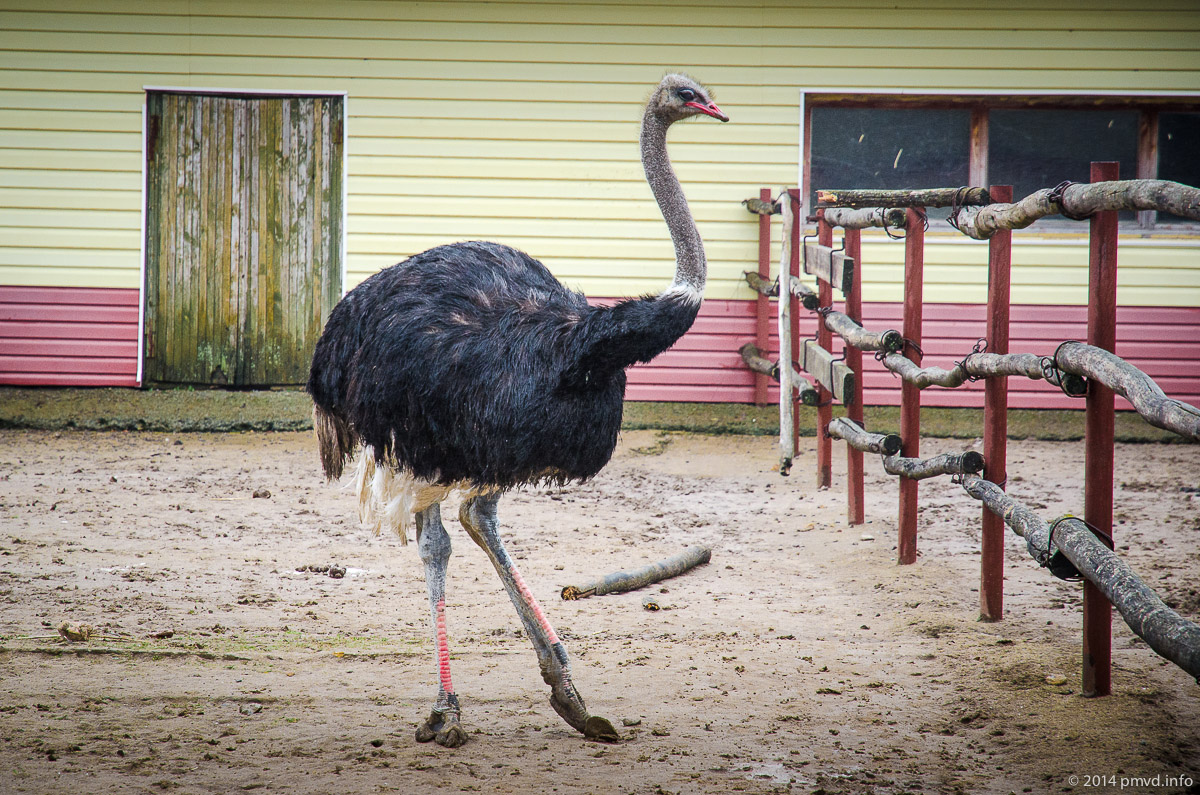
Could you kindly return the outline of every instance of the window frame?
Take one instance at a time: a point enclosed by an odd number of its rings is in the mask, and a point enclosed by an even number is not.
[[[1200,94],[1193,92],[1060,92],[996,90],[980,91],[828,88],[811,88],[800,91],[800,159],[798,180],[806,218],[815,210],[809,204],[811,173],[812,109],[828,107],[882,109],[967,109],[971,110],[968,147],[968,181],[970,185],[988,187],[989,112],[994,109],[1091,110],[1096,109],[1135,110],[1139,112],[1136,174],[1122,178],[1155,179],[1158,167],[1159,114],[1163,112],[1200,112]],[[1121,229],[1151,235],[1200,236],[1200,223],[1175,223],[1165,226],[1157,224],[1157,211],[1139,211],[1136,221],[1123,223]],[[1064,232],[1064,224],[1052,222],[1050,232]],[[853,188],[853,185],[813,186],[813,188]]]

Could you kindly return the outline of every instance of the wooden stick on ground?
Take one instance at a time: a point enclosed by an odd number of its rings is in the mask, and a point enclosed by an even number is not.
[[[562,588],[561,595],[562,600],[576,600],[590,596],[624,592],[637,589],[681,574],[710,560],[711,550],[707,546],[696,545],[688,548],[674,556],[631,571],[619,571],[579,585],[569,585]]]

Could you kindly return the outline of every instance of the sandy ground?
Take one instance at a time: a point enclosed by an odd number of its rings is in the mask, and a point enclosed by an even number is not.
[[[453,670],[471,740],[455,751],[412,741],[436,690],[427,603],[416,549],[358,526],[351,495],[321,481],[310,435],[33,432],[0,430],[0,793],[184,792],[817,793],[1196,792],[1200,774],[1200,689],[1186,674],[1158,658],[1117,619],[1114,646],[1116,696],[1089,700],[1078,695],[1080,586],[1054,580],[1027,559],[1020,538],[1008,537],[1008,619],[997,624],[977,621],[979,506],[947,480],[922,484],[920,558],[912,567],[894,564],[896,485],[869,459],[866,526],[846,526],[844,484],[817,492],[810,457],[781,479],[771,439],[628,432],[611,466],[590,484],[568,489],[525,489],[500,503],[511,550],[572,652],[576,682],[594,712],[609,717],[625,735],[618,745],[584,741],[553,714],[531,649],[489,563],[455,523],[448,601]],[[1200,446],[1123,445],[1118,448],[1118,545],[1147,580],[1187,616],[1200,618]],[[1082,508],[1082,444],[1017,441],[1010,449],[1010,489],[1049,518]],[[562,585],[663,558],[695,542],[712,545],[712,562],[652,590],[666,610],[644,611],[641,592],[564,603],[557,596]],[[62,620],[91,624],[98,636],[73,645],[54,637]],[[332,563],[348,567],[342,579],[297,568]],[[926,440],[924,453],[955,449],[959,442]]]

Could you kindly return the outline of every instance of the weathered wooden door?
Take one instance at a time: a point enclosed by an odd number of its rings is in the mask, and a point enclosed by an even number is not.
[[[258,97],[150,92],[147,98],[146,332],[144,383],[245,386],[296,385],[306,381],[309,360],[324,322],[341,293],[343,214],[343,97]]]

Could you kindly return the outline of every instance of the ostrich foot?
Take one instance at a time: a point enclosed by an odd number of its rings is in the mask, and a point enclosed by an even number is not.
[[[613,726],[606,718],[588,713],[581,699],[577,694],[570,692],[560,694],[557,690],[551,694],[550,703],[558,714],[570,725],[589,739],[616,743],[621,738]]]
[[[584,730],[585,738],[614,743],[619,741],[620,737],[616,730],[610,721],[603,717],[596,715],[589,715],[585,723]]]
[[[462,728],[458,712],[454,711],[440,712],[434,709],[427,720],[416,730],[416,740],[423,743],[435,740],[438,744],[450,748],[455,748],[464,744],[468,738],[466,731]]]

